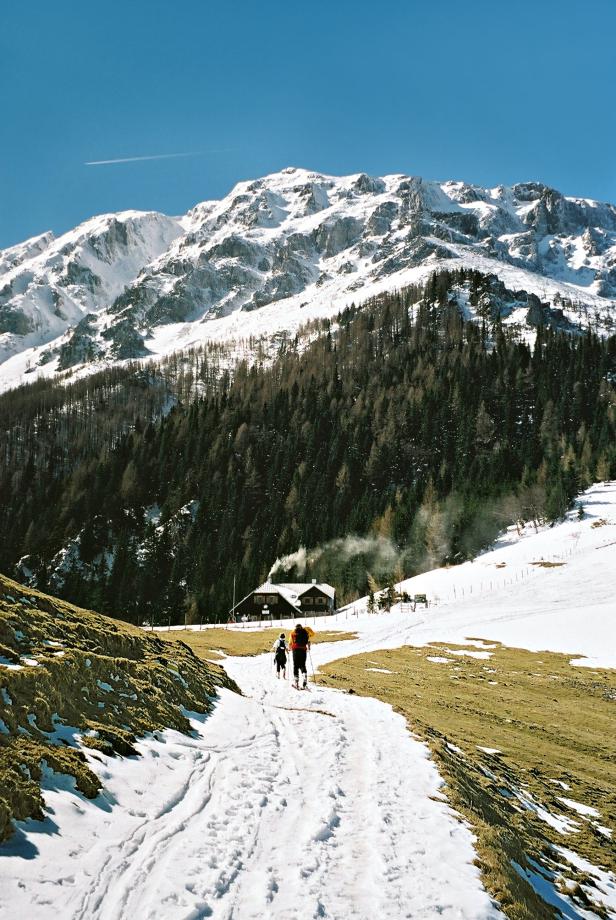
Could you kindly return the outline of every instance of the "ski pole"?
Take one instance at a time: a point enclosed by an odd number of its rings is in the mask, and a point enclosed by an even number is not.
[[[310,660],[311,668],[313,676],[313,680],[315,679],[315,675],[314,668],[311,655],[311,651],[309,647],[308,652],[309,658]]]

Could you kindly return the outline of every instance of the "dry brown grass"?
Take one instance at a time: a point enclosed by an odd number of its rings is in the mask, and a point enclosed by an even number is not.
[[[154,635],[53,598],[0,576],[0,656],[19,667],[0,666],[0,717],[7,731],[0,731],[0,842],[12,833],[14,819],[43,818],[43,802],[40,786],[42,760],[58,772],[74,775],[78,789],[86,796],[95,797],[101,785],[87,763],[81,745],[98,749],[108,754],[135,755],[134,742],[139,735],[169,726],[188,733],[191,725],[182,710],[207,712],[220,685],[238,689],[219,666],[203,662],[181,641],[172,646]]]
[[[317,678],[327,685],[382,699],[407,718],[411,729],[430,744],[453,807],[468,820],[476,834],[479,862],[486,886],[513,920],[547,920],[554,917],[553,908],[545,904],[512,866],[512,860],[528,868],[532,859],[547,871],[558,874],[552,843],[568,847],[598,866],[616,872],[616,851],[613,844],[595,825],[600,824],[616,833],[616,672],[571,667],[569,656],[507,648],[497,644],[488,660],[452,654],[464,648],[450,643],[433,643],[431,647],[372,652],[333,662],[321,669]],[[572,834],[561,835],[527,805],[531,799],[550,813],[577,822]],[[592,897],[592,885],[571,866],[564,873],[571,882],[582,886],[578,897],[573,889],[568,895],[583,908],[583,897],[591,897],[597,916],[605,913]],[[559,800],[562,796],[598,809],[601,819],[585,819]],[[390,670],[391,674],[365,670],[374,666]],[[478,747],[497,749],[500,754],[487,754]],[[448,658],[446,663],[430,662],[429,657]]]
[[[250,630],[215,628],[208,628],[203,630],[179,630],[159,633],[160,636],[171,642],[179,640],[187,644],[199,657],[209,661],[219,660],[227,656],[253,656],[270,651],[276,638],[283,632],[289,637],[291,629],[271,628],[259,630]],[[333,642],[356,638],[356,633],[332,631],[315,631],[311,640],[314,645],[323,642]]]
[[[532,561],[530,564],[531,565],[544,568],[563,567],[566,563],[562,562],[558,562],[546,560]]]

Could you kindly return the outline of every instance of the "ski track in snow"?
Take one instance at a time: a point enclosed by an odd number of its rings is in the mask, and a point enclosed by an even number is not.
[[[92,803],[75,792],[73,780],[50,773],[45,790],[47,821],[22,823],[16,838],[0,858],[0,914],[8,920],[42,920],[59,915],[64,920],[232,920],[328,918],[332,920],[391,920],[437,918],[476,920],[501,917],[482,887],[469,829],[458,821],[443,797],[439,775],[426,747],[408,732],[404,719],[383,703],[317,687],[304,694],[274,676],[270,656],[225,660],[225,667],[244,689],[243,697],[224,690],[209,717],[194,717],[192,738],[169,730],[140,741],[141,758],[111,758],[90,751],[87,758],[104,782],[104,792]],[[314,666],[354,653],[436,640],[451,644],[473,635],[480,653],[492,638],[532,649],[550,648],[589,657],[582,663],[615,667],[612,611],[616,547],[616,483],[594,486],[583,499],[588,516],[581,523],[573,512],[563,524],[518,539],[510,533],[490,552],[463,566],[428,573],[406,583],[408,588],[444,596],[453,576],[458,587],[458,599],[426,612],[323,619],[323,627],[358,629],[359,639],[313,647]],[[561,568],[531,568],[529,577],[512,588],[503,583],[483,595],[477,589],[489,578],[508,578],[549,554],[568,560]],[[459,599],[460,585],[466,585],[466,597]]]

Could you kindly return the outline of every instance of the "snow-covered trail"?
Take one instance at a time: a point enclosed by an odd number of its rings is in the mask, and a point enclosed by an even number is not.
[[[80,798],[69,787],[46,794],[57,830],[38,835],[32,822],[27,835],[40,851],[34,860],[13,860],[10,878],[0,863],[0,913],[12,920],[27,910],[30,920],[58,915],[69,920],[196,920],[208,917],[230,920],[320,918],[365,920],[438,917],[474,920],[500,917],[481,885],[470,833],[452,813],[439,790],[442,783],[424,745],[410,736],[403,719],[382,703],[320,688],[301,693],[273,676],[269,655],[253,659],[228,659],[227,666],[246,692],[244,698],[225,690],[211,717],[193,722],[198,732],[192,739],[170,731],[141,743],[143,758],[114,761],[101,757],[110,811]],[[335,644],[327,647],[329,659],[337,657]]]
[[[255,854],[257,865],[277,865],[279,890],[266,915],[278,917],[387,918],[418,917],[497,917],[480,885],[470,834],[454,817],[439,791],[441,781],[424,745],[410,737],[404,719],[379,702],[316,687],[304,694],[273,678],[267,658],[229,661],[228,668],[273,727],[279,742],[275,772],[275,789],[284,796],[283,813],[270,813],[261,828]],[[239,877],[234,899],[238,917],[264,917],[264,904],[258,905],[250,871]],[[338,658],[336,646],[320,646],[320,660]]]

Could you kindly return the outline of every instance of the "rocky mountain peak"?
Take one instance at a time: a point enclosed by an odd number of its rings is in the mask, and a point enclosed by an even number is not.
[[[259,327],[276,329],[297,323],[302,308],[334,311],[348,302],[422,278],[439,266],[471,265],[548,300],[548,288],[564,302],[583,302],[596,313],[611,315],[616,297],[616,207],[563,194],[537,181],[488,189],[456,180],[439,182],[398,174],[374,178],[364,173],[339,178],[291,166],[261,179],[238,182],[224,199],[199,203],[180,219],[154,213],[130,212],[95,217],[57,239],[48,233],[0,253],[0,358],[23,375],[24,360],[19,357],[31,347],[30,369],[43,362],[48,370],[93,355],[113,360],[168,351],[208,337],[224,319],[229,329],[247,329],[256,319],[230,324],[230,317],[267,309]]]

